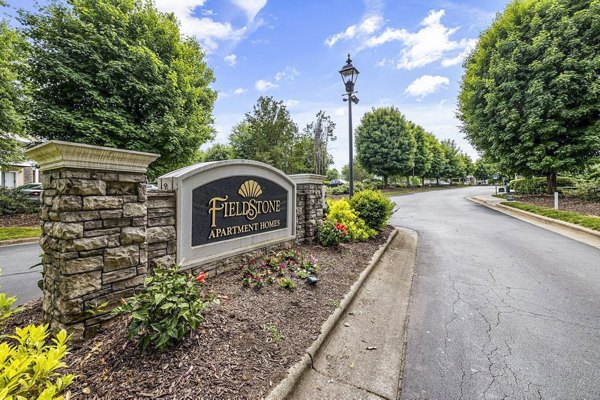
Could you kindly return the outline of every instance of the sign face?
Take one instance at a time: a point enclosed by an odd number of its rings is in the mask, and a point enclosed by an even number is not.
[[[285,188],[270,180],[257,176],[244,175],[222,178],[192,189],[191,246],[195,246],[243,237],[265,232],[287,228],[288,192]]]

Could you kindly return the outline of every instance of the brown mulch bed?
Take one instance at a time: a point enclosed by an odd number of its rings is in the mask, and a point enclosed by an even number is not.
[[[0,227],[37,227],[40,225],[40,221],[38,213],[32,214],[24,214],[10,215],[0,216]]]
[[[600,217],[600,203],[588,202],[572,197],[559,196],[559,210],[580,212],[581,213],[590,215]],[[552,208],[554,207],[554,197],[551,195],[520,195],[515,198],[521,202],[532,204],[538,206]]]
[[[341,245],[335,250],[315,245],[298,247],[301,251],[315,256],[321,264],[318,285],[312,286],[302,283],[292,292],[273,285],[267,285],[259,290],[243,288],[239,271],[231,271],[207,280],[205,287],[221,296],[220,304],[209,309],[205,314],[206,320],[199,330],[193,332],[176,348],[160,353],[140,353],[135,344],[126,339],[126,320],[119,321],[113,327],[74,349],[68,357],[69,371],[79,376],[70,388],[73,398],[131,399],[153,398],[176,399],[259,399],[265,397],[287,374],[287,370],[303,356],[304,352],[318,336],[323,323],[339,304],[359,275],[367,266],[373,254],[386,240],[392,229],[388,227],[386,231],[368,242]],[[31,307],[10,319],[3,330],[8,331],[14,327],[41,320],[41,301],[36,301]],[[275,342],[265,327],[275,324],[284,336],[283,340]]]

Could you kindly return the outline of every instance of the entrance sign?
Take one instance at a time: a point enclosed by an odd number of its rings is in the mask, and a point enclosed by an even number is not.
[[[296,234],[296,187],[294,182],[282,172],[266,164],[248,160],[228,160],[196,164],[170,173],[159,178],[159,189],[176,191],[177,205],[177,260],[184,267],[189,268],[263,247],[294,239]]]

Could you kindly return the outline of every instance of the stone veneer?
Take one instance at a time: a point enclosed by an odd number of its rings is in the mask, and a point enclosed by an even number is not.
[[[40,244],[43,250],[43,308],[44,320],[55,330],[65,328],[77,340],[92,336],[112,321],[110,311],[124,298],[130,297],[140,288],[150,269],[172,265],[177,261],[176,194],[172,190],[146,190],[146,166],[159,155],[55,141],[51,141],[26,151],[27,155],[40,164],[44,189],[41,207],[42,233]],[[213,261],[191,268],[192,273],[206,272],[215,275],[236,268],[248,260],[262,256],[272,251],[289,248],[296,243],[312,243],[315,237],[317,224],[323,217],[323,176],[305,174],[289,176],[296,183],[296,238]]]

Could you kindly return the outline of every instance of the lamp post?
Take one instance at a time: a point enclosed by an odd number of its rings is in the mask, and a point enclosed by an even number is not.
[[[353,196],[354,186],[353,177],[354,179],[353,168],[353,142],[352,119],[352,103],[358,104],[359,100],[355,95],[354,86],[358,76],[359,72],[352,64],[352,61],[349,53],[346,63],[339,72],[344,83],[346,91],[343,101],[348,102],[349,112],[349,197]]]

